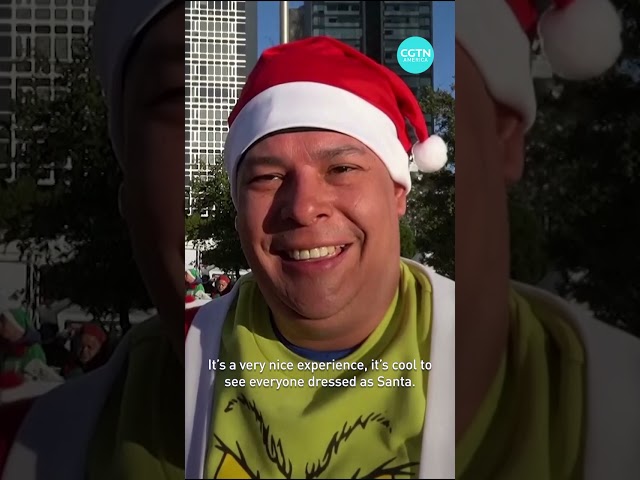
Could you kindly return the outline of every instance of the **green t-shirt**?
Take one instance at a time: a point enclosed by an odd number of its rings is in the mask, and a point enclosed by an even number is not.
[[[425,413],[428,372],[421,369],[420,360],[429,360],[431,312],[431,286],[426,275],[403,263],[398,292],[381,323],[363,344],[340,362],[363,362],[368,371],[298,371],[297,364],[306,360],[286,348],[276,337],[270,323],[269,310],[252,275],[242,278],[237,302],[228,315],[223,330],[220,358],[229,367],[216,373],[211,434],[205,468],[205,478],[418,478],[421,441]],[[390,368],[394,362],[417,362],[418,371],[375,371],[369,366],[374,359],[386,361]],[[355,378],[356,387],[310,387],[307,382],[312,378],[330,380]],[[298,380],[305,382],[303,387],[267,387],[249,386],[250,380]],[[411,387],[384,387],[378,385],[378,377],[393,380],[403,377],[411,382]],[[294,371],[269,371],[269,362],[293,362]],[[266,366],[264,372],[239,369],[240,362],[262,362]],[[225,380],[244,379],[247,386],[225,387]],[[233,362],[238,367],[235,371],[230,368]]]
[[[565,319],[557,317],[543,305],[526,299],[513,291],[511,298],[511,317],[514,323],[510,344],[499,371],[473,423],[456,447],[456,478],[462,480],[577,480],[581,478],[584,399],[584,353],[581,341]]]
[[[160,319],[156,317],[134,327],[131,332],[128,361],[112,388],[96,427],[96,431],[89,447],[87,480],[136,480],[150,478],[168,480],[184,480],[184,418],[182,414],[184,407],[184,370],[171,346]]]

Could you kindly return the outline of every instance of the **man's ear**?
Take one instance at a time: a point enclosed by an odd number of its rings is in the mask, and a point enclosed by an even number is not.
[[[505,107],[498,107],[496,124],[497,132],[497,136],[502,148],[505,183],[510,186],[518,182],[522,176],[524,164],[524,141],[526,129],[521,117],[512,110]]]
[[[405,215],[407,206],[407,191],[405,187],[399,184],[394,182],[394,196],[396,200],[396,205],[398,216],[401,217]]]

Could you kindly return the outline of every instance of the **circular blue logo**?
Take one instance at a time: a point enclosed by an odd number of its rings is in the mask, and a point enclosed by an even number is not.
[[[401,43],[397,51],[397,59],[401,68],[407,72],[413,74],[419,74],[425,72],[432,66],[434,59],[434,50],[429,41],[421,37],[415,36],[406,39]]]

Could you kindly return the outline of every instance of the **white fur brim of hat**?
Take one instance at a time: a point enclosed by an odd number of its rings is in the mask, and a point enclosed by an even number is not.
[[[494,99],[520,113],[528,129],[533,125],[536,114],[536,100],[531,69],[531,44],[506,0],[457,0],[456,5],[456,39],[473,60],[484,79],[487,87]],[[544,53],[554,73],[568,79],[586,79],[599,75],[614,64],[620,53],[622,46],[620,34],[621,20],[613,5],[607,0],[577,0],[563,10],[549,10],[543,14],[538,26],[538,30]]]
[[[119,161],[122,161],[122,93],[124,74],[124,66],[139,35],[150,22],[176,0],[99,0],[94,14],[93,41],[94,55],[97,72],[105,95],[109,112],[109,129],[115,153]]]
[[[227,136],[224,152],[225,163],[231,182],[233,202],[237,205],[237,195],[236,180],[238,164],[244,153],[257,141],[267,135],[279,131],[303,126],[340,132],[358,140],[371,149],[384,162],[393,180],[402,185],[409,191],[411,187],[411,179],[409,169],[409,155],[398,138],[396,128],[393,122],[384,112],[357,95],[337,87],[316,82],[292,82],[274,86],[263,91],[246,104],[233,123]]]

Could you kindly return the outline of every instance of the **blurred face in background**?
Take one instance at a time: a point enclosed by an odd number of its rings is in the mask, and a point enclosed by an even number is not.
[[[184,187],[183,183],[184,163],[184,81],[184,3],[176,3],[149,27],[128,63],[124,81],[124,156],[123,160],[124,180],[121,196],[122,210],[130,231],[135,258],[152,299],[161,317],[168,322],[175,336],[174,345],[182,349],[183,335],[182,331],[184,284],[180,281],[184,268]]]
[[[399,217],[404,214],[406,206],[406,191],[393,182],[383,162],[361,142],[343,134],[325,131],[289,131],[266,137],[248,151],[238,170],[238,214],[237,227],[243,250],[264,295],[271,304],[276,304],[299,318],[314,320],[330,318],[351,307],[364,311],[376,302],[374,292],[380,297],[380,278],[388,278],[397,287],[399,271]]]
[[[86,334],[82,334],[79,340],[77,353],[80,363],[85,364],[91,361],[99,352],[103,344],[95,337],[91,335]]]
[[[219,292],[220,292],[224,291],[227,287],[229,283],[226,279],[219,279],[217,283],[217,288]]]

